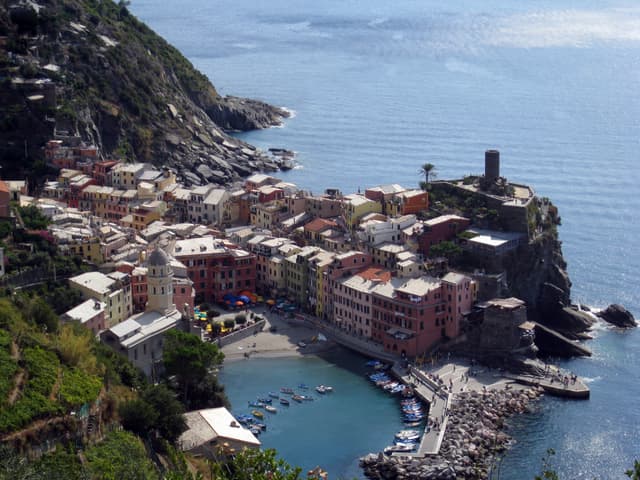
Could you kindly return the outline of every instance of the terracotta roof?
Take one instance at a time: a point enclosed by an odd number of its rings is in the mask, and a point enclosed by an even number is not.
[[[375,280],[377,279],[383,282],[388,282],[391,278],[391,272],[387,270],[376,267],[369,267],[362,271],[357,273],[356,275],[361,277],[367,280]]]
[[[331,220],[320,218],[316,218],[304,226],[304,230],[306,231],[318,233],[328,228],[337,227],[337,223]]]
[[[0,180],[0,191],[8,193],[10,193],[10,190],[8,186],[4,181]]]

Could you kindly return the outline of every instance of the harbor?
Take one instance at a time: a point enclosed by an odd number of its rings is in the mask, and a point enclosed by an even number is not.
[[[502,370],[488,368],[468,359],[446,355],[438,355],[417,365],[408,364],[384,353],[372,343],[326,325],[312,317],[298,314],[285,316],[272,312],[259,310],[266,320],[264,329],[249,338],[224,346],[223,351],[233,365],[243,361],[275,359],[299,360],[302,364],[340,354],[344,347],[372,358],[380,358],[379,365],[388,365],[390,369],[383,371],[370,370],[376,362],[369,362],[367,367],[354,369],[377,385],[389,408],[400,412],[400,418],[389,411],[383,418],[392,426],[366,453],[384,451],[386,459],[375,467],[385,468],[386,462],[413,460],[430,465],[451,454],[451,442],[459,442],[460,422],[471,422],[465,412],[469,404],[499,405],[505,416],[526,411],[528,402],[536,398],[544,391],[553,395],[575,398],[587,398],[590,390],[581,379],[550,366],[543,377],[508,374]],[[335,402],[336,395],[340,397],[340,407],[352,402],[351,395],[340,388],[330,395],[319,395],[312,387],[322,384],[332,385],[334,380],[301,375],[294,378],[282,378],[279,386],[271,384],[266,391],[251,393],[252,399],[259,395],[264,398],[269,390],[276,390],[281,399],[286,398],[291,407],[278,406],[278,415],[265,413],[268,426],[260,432],[267,448],[271,446],[272,430],[278,435],[285,435],[281,411],[288,416],[294,409],[306,411],[307,415],[313,417],[318,414],[318,407]],[[494,430],[490,428],[486,436],[501,445],[506,445],[508,437],[498,428]],[[372,458],[361,452],[359,457],[365,470],[371,472]],[[363,358],[358,355],[353,357],[345,367],[352,368],[356,361],[364,364]],[[294,400],[295,395],[313,395],[314,401]],[[300,382],[308,382],[312,385],[310,393],[299,388]],[[237,407],[241,410],[251,398],[243,398]],[[289,434],[298,435],[300,426],[296,423]],[[339,423],[335,410],[326,414]],[[405,391],[412,398],[408,404],[402,397]],[[286,392],[280,392],[280,387],[290,385]],[[252,414],[241,411],[241,415],[255,418]],[[455,431],[450,431],[452,420],[456,426]],[[355,466],[351,463],[352,473],[356,472]],[[287,448],[278,443],[277,449]],[[316,465],[304,465],[310,469]],[[377,402],[383,400],[377,395]]]

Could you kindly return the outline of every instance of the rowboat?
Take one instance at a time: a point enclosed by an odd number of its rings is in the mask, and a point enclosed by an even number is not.
[[[280,404],[287,406],[291,405],[290,404],[289,400],[288,400],[284,398],[280,398]]]
[[[279,390],[283,393],[292,395],[294,392],[292,388],[284,387],[283,387]]]
[[[303,400],[304,399],[303,396],[295,394],[292,397],[293,400],[299,402],[300,404]]]
[[[260,411],[256,410],[252,410],[251,414],[257,418],[261,418],[260,419],[264,418],[264,414]]]
[[[277,413],[277,409],[274,407],[270,405],[266,405],[265,408],[265,410],[271,413]]]
[[[268,396],[275,399],[279,399],[279,394],[278,394],[274,392],[270,392],[269,391]]]

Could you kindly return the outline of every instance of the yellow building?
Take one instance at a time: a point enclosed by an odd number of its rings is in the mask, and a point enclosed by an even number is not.
[[[344,196],[343,205],[343,215],[348,228],[352,230],[357,227],[360,219],[367,214],[372,213],[381,213],[382,207],[380,203],[369,199],[362,195],[356,194]]]
[[[90,262],[99,265],[104,262],[104,257],[102,251],[100,238],[95,237],[85,238],[72,241],[67,245],[70,253],[81,257]]]
[[[134,208],[132,212],[121,219],[121,224],[126,227],[134,228],[137,231],[142,231],[151,223],[157,220],[160,220],[166,211],[167,207],[165,201],[151,201]]]
[[[92,299],[97,300],[105,304],[105,327],[108,328],[128,318],[132,315],[132,297],[131,284],[129,275],[117,271],[106,275],[99,272],[87,272],[69,279],[69,286],[81,292],[83,299]]]

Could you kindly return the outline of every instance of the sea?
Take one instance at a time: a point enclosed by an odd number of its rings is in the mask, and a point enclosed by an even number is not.
[[[629,0],[484,0],[391,0],[268,0],[183,0],[179,1],[133,0],[129,9],[184,53],[207,76],[221,93],[256,98],[290,109],[294,115],[280,127],[237,135],[261,148],[282,147],[296,151],[298,167],[278,176],[316,194],[331,186],[349,194],[380,183],[418,186],[420,164],[433,163],[439,179],[483,172],[483,152],[491,147],[501,151],[501,173],[514,182],[526,183],[558,205],[563,223],[559,230],[575,302],[599,308],[619,302],[640,318],[640,254],[637,244],[640,234],[640,94],[640,4]],[[548,448],[556,451],[550,460],[562,479],[619,479],[640,455],[640,331],[620,331],[599,325],[587,346],[593,350],[593,357],[559,362],[562,366],[586,378],[592,391],[589,401],[569,401],[545,398],[533,413],[515,418],[509,431],[517,441],[496,466],[493,478],[504,480],[532,479],[540,470]],[[312,382],[317,378],[339,384],[330,410],[311,404],[281,435],[265,434],[264,446],[276,446],[290,464],[324,466],[334,479],[361,475],[346,458],[356,459],[363,449],[377,451],[389,442],[387,433],[397,427],[397,409],[339,360],[279,360],[228,364],[226,382],[232,403],[245,406],[249,380],[261,391],[275,387],[286,378]],[[356,391],[339,392],[352,382]],[[366,416],[355,416],[366,406]]]

